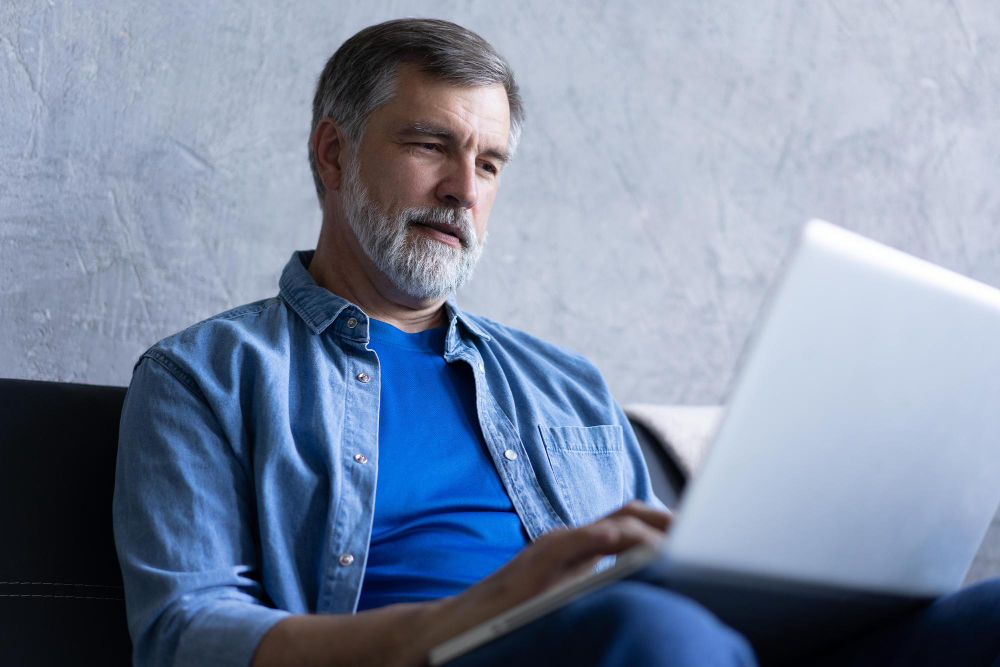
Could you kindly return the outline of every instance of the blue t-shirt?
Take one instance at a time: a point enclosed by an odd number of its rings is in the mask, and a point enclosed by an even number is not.
[[[497,570],[528,543],[527,535],[489,455],[477,417],[475,384],[472,370],[464,362],[447,363],[443,357],[447,326],[411,334],[370,318],[370,347],[378,353],[382,381],[379,408],[378,465],[373,526],[358,611],[395,603],[421,601],[455,594]]]

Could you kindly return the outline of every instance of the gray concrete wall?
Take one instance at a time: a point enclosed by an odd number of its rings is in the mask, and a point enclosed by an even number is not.
[[[361,27],[390,17],[429,15],[455,20],[481,33],[510,58],[523,87],[530,114],[520,154],[504,178],[486,255],[476,280],[459,296],[465,306],[582,351],[600,365],[621,402],[720,402],[751,321],[798,226],[809,216],[820,216],[993,284],[1000,284],[1000,195],[994,187],[1000,167],[1000,13],[988,0],[793,3],[783,2],[505,3],[463,2],[34,2],[4,0],[0,19],[0,376],[125,384],[136,356],[158,339],[220,310],[275,293],[277,275],[292,249],[312,247],[320,224],[305,156],[313,81],[335,47]]]
[[[478,276],[459,298],[465,306],[579,350],[599,364],[621,402],[712,403],[721,401],[742,341],[796,229],[809,216],[823,217],[992,284],[1000,285],[1000,13],[991,1],[673,2],[296,2],[42,2],[3,0],[0,12],[0,376],[124,385],[139,354],[156,340],[223,309],[274,294],[278,273],[293,249],[313,247],[320,223],[305,154],[313,84],[326,59],[345,38],[372,22],[406,15],[446,17],[479,32],[509,57],[522,84],[530,115],[520,153],[507,173],[491,223],[491,241]],[[972,572],[974,578],[1000,571],[1000,529],[995,525]]]

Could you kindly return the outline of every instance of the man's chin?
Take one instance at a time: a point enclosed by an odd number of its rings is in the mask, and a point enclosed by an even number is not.
[[[422,301],[432,301],[446,298],[453,290],[450,288],[443,288],[439,286],[430,287],[426,285],[410,283],[399,284],[394,282],[394,286],[402,293],[414,299]]]
[[[472,275],[464,267],[469,249],[452,246],[432,239],[419,231],[407,229],[404,249],[385,255],[385,261],[393,262],[383,272],[392,284],[401,292],[413,298],[423,300],[433,300],[445,298],[460,287]],[[388,257],[396,257],[394,261]]]
[[[429,300],[444,298],[456,289],[456,278],[454,270],[442,271],[436,266],[429,266],[422,262],[416,266],[394,271],[392,275],[388,276],[395,287],[400,291],[416,299]]]

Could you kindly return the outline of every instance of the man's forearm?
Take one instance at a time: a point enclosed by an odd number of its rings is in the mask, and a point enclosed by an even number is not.
[[[431,648],[455,633],[455,623],[445,605],[438,602],[397,604],[356,614],[305,614],[289,616],[276,624],[266,633],[255,651],[252,667],[302,667],[346,665],[383,665],[393,667],[410,667],[424,664]]]
[[[507,609],[527,596],[511,589],[505,578],[493,576],[471,587],[461,594],[430,602],[396,604],[355,614],[303,614],[290,616],[276,623],[265,635],[255,653],[251,667],[329,667],[343,665],[366,665],[393,667],[414,667],[426,664],[430,649]]]

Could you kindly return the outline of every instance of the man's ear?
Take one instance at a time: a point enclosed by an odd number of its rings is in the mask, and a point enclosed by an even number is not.
[[[331,118],[327,117],[320,121],[312,137],[313,147],[318,172],[325,187],[329,190],[339,190],[344,167],[342,159],[348,146],[346,137],[338,124]]]

